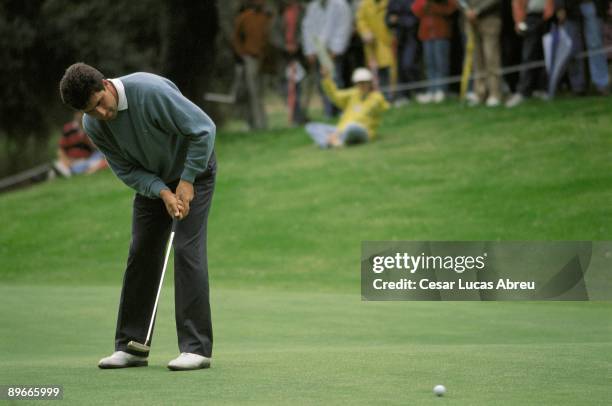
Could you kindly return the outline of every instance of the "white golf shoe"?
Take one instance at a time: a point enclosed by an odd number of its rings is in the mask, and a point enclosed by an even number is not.
[[[416,99],[419,104],[428,104],[432,102],[433,102],[434,94],[433,92],[424,92],[426,93],[417,94]]]
[[[518,93],[515,93],[507,100],[505,104],[506,108],[511,108],[515,107],[524,102],[525,98],[522,94]]]
[[[444,92],[441,90],[437,90],[437,91],[433,93],[432,100],[435,103],[440,103],[444,101],[446,97]]]
[[[179,371],[194,370],[198,369],[209,368],[211,363],[211,359],[198,354],[190,353],[181,353],[177,358],[169,362],[167,366],[170,370]]]
[[[501,105],[501,101],[497,97],[491,96],[489,96],[486,101],[486,106],[489,107],[497,107]]]
[[[115,351],[111,356],[104,358],[99,361],[98,367],[102,369],[114,369],[121,368],[136,367],[147,366],[148,362],[147,357],[137,356],[121,351]]]

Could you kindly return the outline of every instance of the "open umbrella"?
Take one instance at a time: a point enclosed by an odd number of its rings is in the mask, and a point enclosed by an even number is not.
[[[571,38],[563,26],[553,26],[550,32],[544,35],[542,39],[545,59],[545,63],[549,79],[548,88],[548,93],[550,98],[554,97],[559,81],[564,73],[572,53],[572,42]]]

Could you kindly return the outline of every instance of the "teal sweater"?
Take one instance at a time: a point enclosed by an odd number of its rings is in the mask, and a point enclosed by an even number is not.
[[[141,194],[151,198],[159,197],[161,189],[167,188],[166,184],[181,179],[191,182],[206,169],[213,150],[216,129],[212,120],[198,107],[182,95],[174,83],[162,77],[147,73],[135,73],[118,78],[123,83],[128,104],[128,109],[118,111],[116,118],[110,121],[99,121],[85,114],[83,120],[84,130],[105,156],[113,172],[127,185]]]

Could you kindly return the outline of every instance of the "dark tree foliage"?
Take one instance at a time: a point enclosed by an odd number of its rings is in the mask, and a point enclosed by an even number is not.
[[[0,1],[0,93],[0,124],[2,132],[10,137],[16,137],[22,134],[28,135],[40,132],[44,129],[44,106],[41,105],[40,92],[43,85],[40,81],[40,69],[45,63],[45,57],[37,52],[43,42],[38,30],[42,1],[15,1]]]
[[[67,108],[61,105],[58,89],[58,83],[66,67],[75,62],[81,61],[95,66],[109,78],[137,71],[146,71],[161,74],[173,80],[185,95],[198,104],[202,102],[201,96],[208,85],[207,78],[213,68],[215,59],[215,36],[218,29],[217,0],[106,0],[88,1],[66,0],[0,0],[0,97],[0,153],[4,154],[1,144],[27,145],[33,139],[45,146],[52,128],[57,128],[69,115]],[[21,158],[1,156],[0,160]],[[20,148],[12,148],[13,153]]]
[[[166,0],[164,32],[169,36],[164,42],[164,46],[162,54],[162,69],[166,76],[173,80],[186,96],[194,101],[201,99],[207,85],[206,81],[213,69],[216,57],[214,50],[215,36],[219,29],[216,1],[170,0]]]
[[[162,17],[162,6],[160,0],[141,0],[137,1],[123,0],[107,0],[87,2],[75,0],[45,0],[43,7],[45,41],[51,47],[55,60],[55,68],[59,70],[53,73],[56,77],[61,75],[66,66],[77,61],[83,61],[97,67],[106,75],[110,77],[135,70],[158,70],[161,44],[164,33],[160,32],[161,26],[159,22]]]

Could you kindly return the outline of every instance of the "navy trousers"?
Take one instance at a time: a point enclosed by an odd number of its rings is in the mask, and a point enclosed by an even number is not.
[[[535,62],[544,59],[542,42],[542,38],[545,32],[546,24],[541,14],[528,14],[526,20],[528,29],[523,38],[522,47],[521,63]],[[534,90],[543,90],[546,86],[546,71],[541,67],[536,68],[524,69],[520,71],[519,81],[517,85],[517,92],[528,98]]]
[[[179,351],[211,357],[213,340],[209,292],[206,243],[207,239],[207,220],[214,190],[216,171],[216,160],[213,152],[207,170],[194,181],[194,196],[188,216],[178,223],[173,244],[174,249],[175,315]],[[136,193],[133,205],[132,238],[121,294],[115,338],[115,350],[129,352],[127,345],[130,340],[144,343],[153,309],[172,221],[161,199],[151,199]],[[177,181],[167,185],[174,191],[179,182]],[[131,352],[135,355],[143,354]]]

